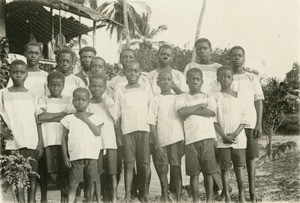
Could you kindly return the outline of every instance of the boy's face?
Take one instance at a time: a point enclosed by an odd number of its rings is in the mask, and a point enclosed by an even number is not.
[[[232,71],[228,70],[224,70],[220,71],[220,72],[217,79],[223,89],[227,89],[230,88],[231,84],[233,80],[233,76]]]
[[[26,66],[21,64],[17,64],[17,65],[12,66],[10,72],[10,76],[13,82],[14,86],[19,86],[23,84],[26,79],[28,75],[26,68]]]
[[[58,78],[53,78],[49,81],[48,88],[52,97],[60,97],[62,92],[64,88],[64,83],[62,79]]]
[[[89,104],[89,96],[87,92],[83,91],[79,91],[74,95],[73,99],[73,103],[74,107],[75,108],[77,112],[84,112],[87,108]]]
[[[234,49],[231,54],[230,57],[230,61],[233,67],[242,67],[244,65],[245,61],[245,57],[243,51],[240,49]]]
[[[85,70],[89,70],[90,68],[90,64],[92,60],[95,56],[94,52],[90,51],[85,51],[80,54],[80,58],[81,64],[84,69]]]
[[[92,74],[96,74],[103,73],[104,75],[105,71],[105,64],[103,60],[99,59],[93,59],[91,63],[91,70]]]
[[[135,63],[128,65],[127,68],[126,68],[124,73],[129,84],[132,84],[137,83],[141,73],[140,69],[140,65],[136,63]]]
[[[162,93],[167,92],[169,92],[171,90],[172,82],[173,79],[171,73],[165,73],[159,77],[157,83],[160,88]]]
[[[123,66],[124,69],[125,65],[125,64],[129,62],[130,61],[131,61],[135,60],[135,56],[133,52],[129,50],[128,51],[124,51],[121,55],[120,60],[120,62]]]
[[[28,66],[31,67],[36,65],[40,63],[39,62],[42,56],[41,52],[40,47],[36,46],[32,45],[34,46],[28,46],[26,51],[25,54],[25,58],[26,56]]]
[[[72,68],[73,62],[71,54],[67,53],[61,53],[59,57],[57,63],[58,69],[61,73],[65,74],[69,72],[71,72]]]
[[[202,75],[199,73],[195,73],[192,75],[188,75],[187,78],[187,85],[188,85],[191,92],[197,92],[202,89],[201,88],[203,82]]]
[[[106,89],[106,85],[104,81],[101,79],[92,79],[90,84],[89,89],[90,90],[92,95],[94,98],[98,98],[102,96]]]
[[[171,62],[173,57],[173,53],[171,49],[167,48],[161,48],[158,54],[158,59],[160,64],[167,65],[169,65]]]
[[[209,45],[205,42],[200,42],[195,45],[196,53],[199,58],[201,61],[205,61],[209,60],[209,58],[211,54],[212,51]]]

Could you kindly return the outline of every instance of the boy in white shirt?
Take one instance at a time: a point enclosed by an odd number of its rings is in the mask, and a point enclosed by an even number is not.
[[[67,185],[67,181],[66,177],[67,175],[67,171],[64,165],[62,158],[61,146],[62,140],[63,125],[60,122],[61,119],[65,117],[68,113],[75,112],[70,108],[71,104],[71,97],[61,95],[64,87],[65,77],[60,71],[54,71],[48,74],[47,80],[48,88],[50,92],[49,96],[44,95],[37,99],[37,110],[38,120],[43,123],[41,125],[42,128],[46,160],[47,172],[52,180],[61,190],[61,202],[64,202],[67,196],[67,192],[66,189]]]
[[[176,111],[175,106],[176,95],[171,93],[171,87],[173,79],[171,73],[167,71],[161,71],[158,76],[158,85],[161,90],[160,94],[151,99],[147,119],[149,125],[156,149],[153,155],[154,164],[159,177],[161,183],[162,201],[167,202],[171,201],[168,197],[168,180],[167,176],[168,172],[168,165],[170,165],[170,175],[174,181],[176,188],[176,201],[179,202],[181,201],[181,161],[183,150],[183,141],[184,137],[183,126],[182,122]]]
[[[219,173],[219,168],[216,161],[214,148],[216,136],[212,118],[210,118],[215,116],[215,113],[207,108],[208,99],[206,94],[201,93],[202,77],[202,71],[196,68],[192,68],[187,73],[187,81],[190,91],[189,93],[184,93],[178,96],[176,103],[176,108],[179,115],[184,121],[185,140],[186,170],[187,175],[191,176],[190,181],[193,199],[194,203],[199,201],[198,191],[199,183],[199,174],[203,172],[206,195],[206,202],[212,202],[213,198],[213,175]]]
[[[65,166],[69,169],[69,173],[68,202],[75,202],[76,190],[80,182],[86,181],[85,182],[87,186],[86,201],[88,202],[92,202],[94,191],[94,182],[99,181],[99,176],[98,159],[100,159],[101,141],[100,137],[101,133],[101,127],[103,124],[102,118],[92,113],[86,112],[89,102],[90,94],[88,90],[84,88],[77,88],[73,93],[73,104],[76,110],[77,111],[73,114],[65,116],[60,122],[63,124],[62,149],[63,157]],[[100,202],[99,198],[96,202]]]
[[[229,191],[229,177],[231,165],[233,161],[234,170],[236,175],[239,193],[239,202],[245,202],[245,196],[243,170],[246,164],[246,146],[247,140],[244,128],[249,121],[249,113],[248,103],[238,92],[234,91],[230,88],[233,80],[233,72],[231,68],[227,66],[221,66],[217,72],[217,78],[221,85],[221,91],[212,96],[210,105],[215,111],[216,115],[214,123],[217,134],[217,139],[218,159],[221,166],[223,185],[223,193],[225,196],[225,202],[231,202]]]
[[[104,125],[101,130],[102,149],[105,150],[105,156],[103,161],[104,163],[104,168],[105,174],[103,174],[108,176],[110,180],[108,185],[112,187],[107,190],[108,194],[102,194],[108,196],[110,202],[117,202],[117,176],[116,178],[117,170],[117,149],[116,138],[113,119],[108,109],[114,104],[112,99],[107,95],[105,96],[104,94],[106,90],[106,85],[108,78],[108,76],[104,74],[94,74],[89,77],[90,84],[89,89],[92,95],[87,111],[93,113],[98,116],[102,118],[104,122]],[[93,61],[97,60],[96,56],[91,63],[91,71],[93,71]],[[99,198],[101,197],[101,193],[97,193]],[[105,180],[101,183],[106,182]],[[100,190],[96,191],[99,192]]]
[[[27,65],[22,60],[14,60],[10,66],[10,76],[13,84],[11,87],[0,90],[0,113],[4,121],[10,130],[12,131],[13,139],[6,142],[5,150],[16,150],[26,158],[30,157],[34,160],[29,161],[33,171],[37,173],[37,160],[42,156],[43,150],[43,138],[39,127],[37,127],[35,115],[36,114],[35,99],[32,93],[24,87],[24,82],[27,77]],[[36,189],[36,174],[29,174],[29,180],[30,186],[28,189],[28,202],[32,203],[35,201]],[[17,188],[18,192],[18,200],[21,202],[25,202],[25,193],[24,189]]]
[[[133,173],[135,162],[139,163],[138,172],[139,174],[143,174],[141,182],[143,187],[140,191],[140,200],[148,202],[150,178],[151,173],[150,168],[150,160],[149,133],[150,129],[147,123],[147,119],[148,105],[149,101],[152,96],[152,91],[145,86],[140,85],[138,81],[141,74],[140,65],[138,61],[132,61],[127,63],[125,73],[128,83],[125,87],[119,87],[116,91],[115,111],[114,116],[117,119],[121,118],[121,128],[123,136],[122,138],[118,132],[117,136],[118,142],[119,144],[123,138],[125,170],[125,201],[129,201],[132,199],[131,192]]]

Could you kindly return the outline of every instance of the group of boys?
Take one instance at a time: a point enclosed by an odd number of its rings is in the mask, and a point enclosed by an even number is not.
[[[79,51],[82,68],[80,72],[72,75],[73,59],[73,51],[62,49],[56,55],[57,70],[48,74],[37,67],[42,51],[39,44],[32,42],[26,45],[25,50],[27,65],[21,60],[12,61],[10,68],[10,80],[8,87],[0,91],[0,111],[4,121],[11,130],[14,138],[6,143],[6,150],[17,150],[24,156],[39,159],[44,155],[46,175],[41,179],[49,177],[61,190],[61,202],[75,202],[76,195],[80,194],[80,183],[85,182],[81,187],[84,188],[86,201],[91,203],[95,196],[98,203],[102,201],[101,186],[109,189],[106,201],[117,202],[117,186],[120,174],[122,159],[124,163],[125,195],[125,202],[131,202],[133,188],[139,190],[138,198],[142,202],[149,202],[151,142],[154,149],[152,154],[154,165],[161,183],[161,202],[170,202],[169,190],[173,193],[176,202],[180,202],[182,185],[181,160],[185,154],[186,174],[191,177],[190,182],[193,201],[198,202],[199,173],[203,172],[207,203],[213,201],[214,187],[222,190],[226,202],[230,202],[229,173],[232,161],[237,179],[240,202],[245,202],[245,195],[243,179],[243,169],[246,164],[246,154],[252,153],[251,159],[257,158],[257,152],[253,133],[261,123],[262,106],[255,105],[257,101],[262,101],[263,94],[256,76],[244,72],[245,50],[241,47],[233,47],[230,52],[231,67],[225,66],[206,69],[205,64],[205,55],[211,51],[211,44],[207,39],[202,38],[195,43],[198,56],[203,58],[203,67],[190,63],[186,68],[185,75],[179,71],[172,68],[173,51],[170,45],[162,45],[158,51],[158,67],[147,74],[142,71],[142,65],[136,59],[135,52],[130,49],[123,50],[120,55],[120,62],[123,67],[122,71],[110,81],[105,73],[106,63],[104,59],[96,56],[96,51],[91,47],[85,47]],[[28,202],[35,202],[36,177],[32,174],[28,194]],[[19,190],[18,197],[20,202],[25,202],[24,191]],[[250,188],[250,199],[256,201],[255,190]],[[46,200],[47,188],[43,187],[42,200]],[[32,170],[37,172],[37,163],[32,163]],[[167,176],[170,164],[170,189]],[[102,184],[104,178],[108,184]],[[253,170],[247,170],[253,175]],[[210,49],[205,51],[205,47]]]

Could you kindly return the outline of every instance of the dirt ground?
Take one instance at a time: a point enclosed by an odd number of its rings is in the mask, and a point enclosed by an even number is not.
[[[286,153],[281,157],[274,160],[265,159],[258,161],[256,180],[257,186],[256,190],[258,195],[262,198],[263,202],[300,202],[300,153],[298,149],[297,151],[290,151]],[[158,202],[160,195],[160,185],[158,177],[152,163],[151,166],[151,172],[152,172],[150,188],[150,194],[151,202]],[[295,141],[300,148],[300,136],[275,136],[273,139],[273,143],[277,142],[284,143],[290,141]],[[232,170],[230,178],[230,184],[233,188],[232,195],[231,193],[233,203],[238,201],[237,186],[235,180],[235,176]],[[52,203],[59,202],[60,198],[60,194],[59,191],[48,191],[48,203]],[[2,202],[14,202],[9,191],[6,193],[0,193]],[[118,197],[122,200],[124,197],[124,180],[121,180],[118,190]],[[205,201],[205,194],[203,186],[203,179],[201,176],[200,181],[200,196],[201,202]],[[189,177],[185,175],[184,159],[183,162],[182,168],[183,172],[183,186],[189,186]],[[187,190],[183,190],[183,195],[182,197],[184,202],[191,202],[192,200]],[[247,173],[245,169],[245,177],[247,200],[248,198],[248,188]],[[264,137],[259,140],[263,148],[267,143]],[[40,199],[40,190],[38,190],[36,199],[38,203]],[[263,155],[265,153],[262,148],[259,155]],[[82,202],[80,199],[78,203]]]

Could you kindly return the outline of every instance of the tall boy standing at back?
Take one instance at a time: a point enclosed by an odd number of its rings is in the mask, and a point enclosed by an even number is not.
[[[13,139],[6,142],[5,150],[16,150],[26,158],[30,157],[35,160],[30,162],[33,171],[37,173],[37,161],[41,156],[43,152],[43,139],[37,128],[35,114],[36,114],[35,101],[34,97],[29,90],[24,87],[24,82],[27,77],[27,66],[22,60],[14,60],[10,66],[10,76],[14,86],[0,90],[0,113],[8,127],[12,131]],[[36,174],[31,174],[29,178],[30,186],[28,190],[28,202],[32,203],[35,201],[36,189]],[[18,199],[21,203],[25,202],[25,192],[18,187]]]
[[[184,93],[177,97],[176,106],[177,112],[184,121],[185,140],[186,170],[187,175],[191,176],[190,181],[193,199],[194,203],[199,201],[198,191],[199,183],[199,176],[200,172],[203,172],[206,195],[206,202],[212,202],[213,198],[213,174],[220,172],[219,171],[219,166],[217,165],[214,148],[216,136],[213,121],[211,117],[215,117],[215,113],[207,108],[206,109],[208,100],[207,95],[201,92],[202,80],[202,71],[196,68],[192,68],[187,73],[187,81],[190,91],[189,93]]]
[[[261,201],[259,197],[257,197],[255,190],[255,159],[259,157],[259,152],[258,139],[262,133],[262,122],[263,104],[262,102],[264,99],[262,88],[257,76],[253,73],[245,72],[244,68],[245,58],[245,51],[241,46],[236,46],[231,49],[229,53],[231,65],[234,71],[232,87],[233,90],[239,92],[246,100],[250,102],[250,115],[251,117],[250,124],[245,126],[245,130],[247,138],[246,158],[246,162],[248,174],[249,186],[250,199],[254,202]]]

